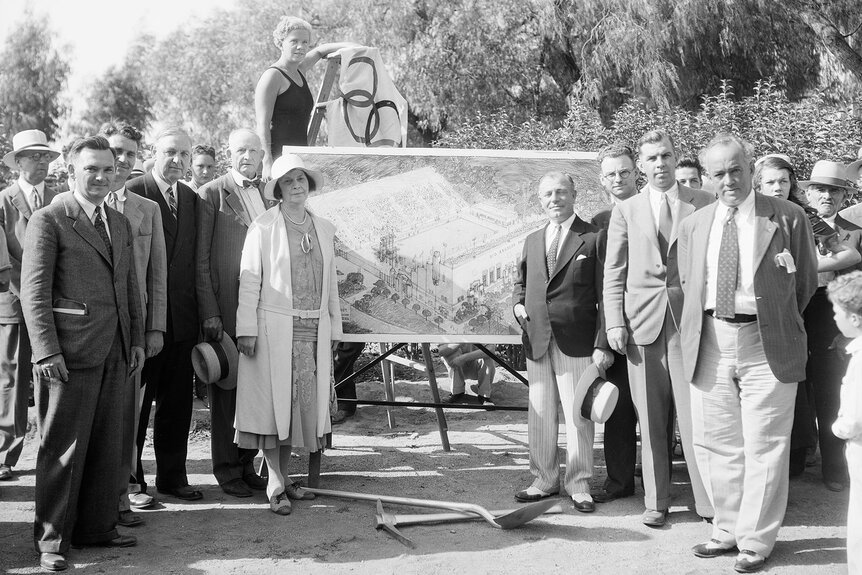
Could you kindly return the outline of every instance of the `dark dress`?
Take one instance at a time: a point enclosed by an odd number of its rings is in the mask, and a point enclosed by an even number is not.
[[[270,68],[278,70],[289,82],[289,88],[278,95],[274,104],[271,122],[271,132],[270,136],[272,156],[276,159],[282,155],[282,146],[288,145],[301,146],[307,146],[307,128],[314,106],[314,99],[303,74],[299,72],[303,82],[302,86],[297,85],[287,74],[283,69],[274,66]]]

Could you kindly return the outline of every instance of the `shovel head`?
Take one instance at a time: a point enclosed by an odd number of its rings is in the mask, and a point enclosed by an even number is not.
[[[495,522],[503,529],[510,529],[518,527],[538,517],[559,503],[558,498],[549,498],[520,508],[514,511],[495,517]]]

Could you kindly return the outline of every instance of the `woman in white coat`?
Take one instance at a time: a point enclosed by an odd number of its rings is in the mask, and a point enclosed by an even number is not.
[[[292,447],[301,447],[313,452],[323,449],[325,436],[331,429],[329,406],[332,392],[332,350],[342,336],[334,250],[334,225],[310,213],[305,205],[309,192],[319,190],[323,182],[322,174],[305,167],[299,155],[284,155],[273,164],[272,179],[265,187],[265,196],[281,202],[255,220],[249,228],[242,253],[237,321],[237,346],[241,354],[239,359],[236,415],[236,442],[240,447],[262,450],[269,472],[267,493],[272,511],[281,515],[290,514],[290,499],[313,499],[314,495],[289,480],[288,467]]]

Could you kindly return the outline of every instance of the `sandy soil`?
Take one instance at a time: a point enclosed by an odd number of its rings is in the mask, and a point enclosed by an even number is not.
[[[197,404],[189,454],[190,482],[204,490],[203,501],[188,503],[162,495],[156,508],[141,512],[147,524],[120,532],[138,536],[138,547],[119,550],[90,549],[72,550],[68,557],[74,573],[372,573],[376,574],[499,573],[732,573],[733,556],[708,560],[695,558],[689,548],[709,537],[709,526],[694,513],[684,463],[678,460],[674,469],[674,500],[668,525],[658,530],[641,525],[642,489],[633,497],[602,505],[591,515],[574,512],[570,501],[563,498],[564,514],[542,517],[518,529],[502,531],[482,522],[403,527],[403,533],[417,544],[411,550],[374,526],[374,503],[320,497],[310,502],[294,502],[293,514],[284,518],[271,513],[262,492],[249,499],[235,499],[221,492],[209,470],[208,411]],[[334,446],[323,456],[321,488],[477,503],[491,510],[517,507],[512,494],[529,484],[525,412],[446,410],[452,451],[443,452],[433,411],[420,408],[395,408],[392,412],[396,427],[389,429],[384,407],[360,407],[358,415],[335,429]],[[767,565],[767,573],[845,573],[845,526],[848,493],[834,494],[822,487],[818,472],[811,468],[792,482],[788,512],[774,552]],[[39,573],[32,535],[36,440],[29,440],[13,481],[0,483],[0,571],[7,573]],[[526,405],[526,387],[507,379],[494,385],[493,399],[500,405]],[[427,381],[397,381],[398,400],[431,401]],[[358,385],[360,398],[383,399],[382,384],[369,380]],[[596,435],[596,486],[604,480],[600,428]],[[296,474],[301,478],[307,471],[307,456],[294,457]],[[431,511],[387,505],[389,512],[414,513]],[[145,466],[150,473],[154,466],[151,444],[145,454]]]

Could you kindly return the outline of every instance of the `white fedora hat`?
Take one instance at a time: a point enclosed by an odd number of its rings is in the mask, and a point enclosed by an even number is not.
[[[192,349],[191,358],[194,370],[199,380],[208,384],[215,384],[226,390],[234,389],[237,384],[238,351],[231,337],[224,333],[220,341],[206,341],[198,344]]]
[[[815,184],[846,188],[853,188],[847,177],[847,170],[843,163],[826,160],[820,160],[815,163],[809,180],[799,181],[798,184],[801,189],[806,189],[811,185]]]
[[[271,180],[267,182],[264,191],[264,195],[267,199],[278,201],[280,200],[274,196],[274,190],[280,178],[289,172],[294,169],[301,169],[305,174],[309,181],[309,191],[319,191],[323,186],[324,182],[324,178],[321,172],[306,167],[301,157],[294,154],[285,154],[274,161],[271,171]]]
[[[596,423],[605,423],[613,413],[619,396],[619,389],[613,384],[606,380],[595,364],[590,364],[580,377],[575,389],[574,399],[576,408],[580,409],[581,416]]]
[[[48,146],[46,134],[40,130],[33,129],[19,132],[13,136],[12,145],[14,149],[3,156],[3,163],[12,169],[18,169],[15,159],[16,155],[22,152],[28,151],[39,152],[46,152],[52,155],[50,162],[62,155]]]

